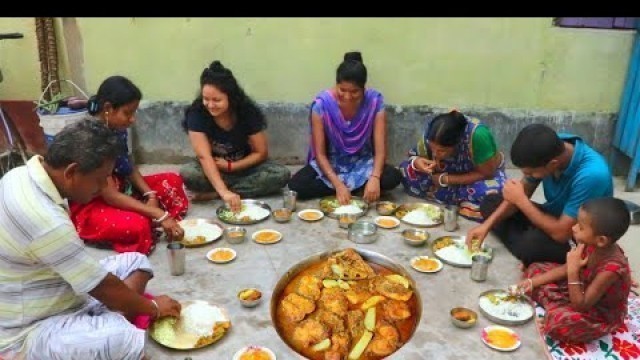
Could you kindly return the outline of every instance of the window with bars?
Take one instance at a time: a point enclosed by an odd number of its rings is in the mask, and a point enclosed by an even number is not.
[[[640,18],[634,17],[558,17],[554,19],[554,24],[559,27],[582,28],[611,29],[627,30],[632,29],[636,29],[640,25],[638,21]]]

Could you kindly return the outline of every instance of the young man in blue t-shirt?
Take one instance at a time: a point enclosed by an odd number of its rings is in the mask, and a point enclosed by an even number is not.
[[[557,134],[554,130],[543,124],[532,124],[521,130],[511,147],[511,159],[514,165],[521,169],[524,176],[522,180],[508,179],[501,195],[488,196],[480,207],[485,221],[467,232],[467,244],[482,243],[489,231],[493,231],[515,257],[522,261],[525,267],[534,262],[549,261],[559,263],[566,263],[566,253],[570,248],[569,241],[572,236],[572,228],[576,223],[578,208],[588,199],[613,195],[613,182],[609,168],[604,158],[577,136],[568,134]],[[546,203],[541,205],[531,202],[530,197],[542,182]]]

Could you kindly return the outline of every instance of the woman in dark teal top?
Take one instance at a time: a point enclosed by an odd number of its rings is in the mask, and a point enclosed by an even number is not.
[[[431,121],[427,122],[424,132],[418,143],[409,153],[410,157],[400,164],[405,190],[410,195],[447,204],[459,205],[461,215],[474,220],[483,220],[478,206],[487,194],[501,192],[505,179],[503,154],[499,152],[494,139],[488,127],[475,118],[468,117],[454,110],[448,113],[438,115]]]

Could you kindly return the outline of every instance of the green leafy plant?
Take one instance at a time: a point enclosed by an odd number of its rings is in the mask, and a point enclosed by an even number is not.
[[[51,100],[47,101],[42,100],[34,101],[36,108],[35,110],[40,113],[47,114],[56,114],[60,106],[60,102],[66,98],[62,93],[58,93],[52,96]]]

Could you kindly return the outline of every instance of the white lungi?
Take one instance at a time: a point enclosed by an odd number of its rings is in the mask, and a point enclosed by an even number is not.
[[[15,352],[0,354],[0,358],[13,359],[38,360],[42,359],[53,360],[121,360],[139,360],[144,356],[145,331],[137,328],[122,315],[109,309],[93,297],[89,297],[87,303],[81,308],[73,312],[54,316],[39,322],[37,326],[26,338],[22,353],[19,354],[20,349],[14,348]],[[130,252],[107,257],[99,262],[104,268],[122,280],[138,270],[149,272],[153,276],[150,263],[146,256],[136,252]]]

